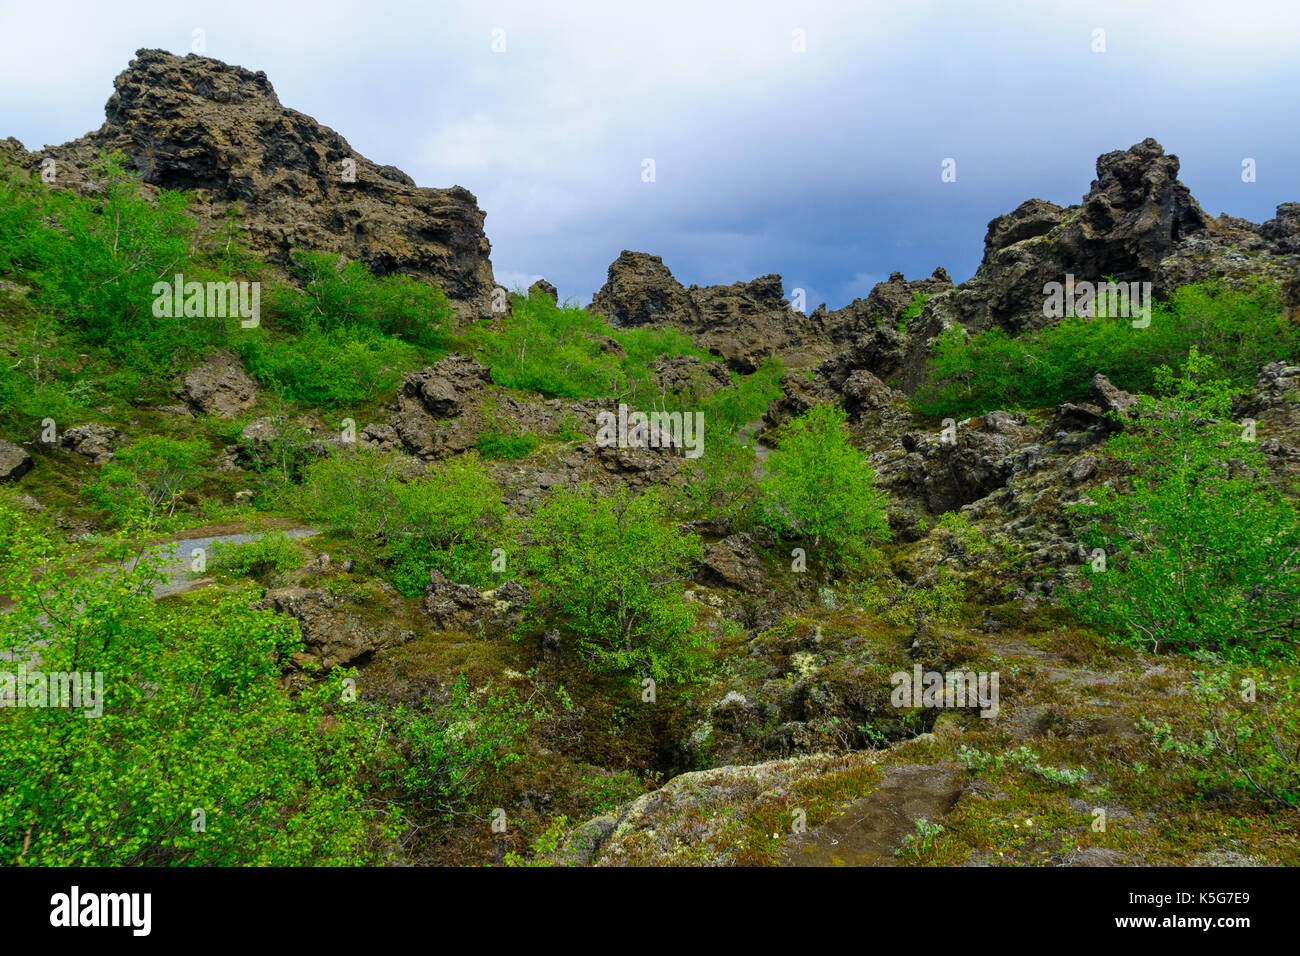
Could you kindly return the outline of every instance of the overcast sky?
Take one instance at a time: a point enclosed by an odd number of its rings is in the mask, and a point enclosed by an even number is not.
[[[1153,136],[1182,159],[1182,178],[1209,213],[1267,220],[1279,202],[1300,200],[1300,140],[1296,122],[1300,74],[1300,3],[1295,0],[1056,2],[898,0],[888,3],[567,0],[278,3],[263,1],[0,2],[0,136],[15,135],[30,149],[66,141],[100,126],[113,80],[140,47],[190,53],[196,28],[203,31],[207,55],[267,73],[282,102],[335,129],[372,161],[399,166],[423,186],[467,186],[485,211],[496,279],[511,288],[542,275],[583,304],[604,281],[609,263],[625,248],[657,253],[684,284],[731,283],[776,271],[814,305],[842,306],[896,269],[915,279],[942,265],[960,282],[978,266],[986,222],[1032,196],[1070,205],[1088,190],[1097,155]],[[1242,182],[1242,160],[1256,160],[1257,181]],[[940,181],[944,159],[955,160],[956,182]],[[654,182],[643,182],[644,160],[654,160]]]

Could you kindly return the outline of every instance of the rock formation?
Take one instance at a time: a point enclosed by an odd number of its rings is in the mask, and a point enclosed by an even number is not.
[[[304,114],[282,106],[266,75],[195,54],[179,57],[160,50],[142,49],[115,81],[102,128],[63,145],[27,153],[12,139],[6,149],[31,171],[39,171],[44,160],[55,160],[55,185],[78,187],[102,150],[121,151],[147,184],[169,189],[198,191],[207,201],[200,209],[216,223],[234,203],[239,207],[252,249],[280,267],[289,267],[292,249],[327,250],[366,262],[377,274],[405,273],[433,280],[462,310],[474,315],[488,314],[494,283],[482,211],[472,193],[458,186],[447,189],[422,188],[400,170],[374,162],[356,153],[341,135]]]

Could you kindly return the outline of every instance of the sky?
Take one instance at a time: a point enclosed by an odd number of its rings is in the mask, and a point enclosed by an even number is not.
[[[465,186],[484,208],[496,279],[510,289],[544,276],[580,305],[588,302],[623,248],[658,254],[683,284],[731,283],[778,272],[788,295],[801,288],[809,310],[821,302],[838,309],[895,271],[920,279],[942,265],[960,282],[977,268],[988,221],[1032,197],[1072,205],[1090,188],[1097,155],[1153,136],[1182,160],[1181,178],[1206,210],[1263,222],[1281,202],[1300,201],[1300,151],[1296,99],[1300,84],[1300,2],[1293,0],[1054,2],[899,0],[880,2],[641,0],[356,2],[352,0],[103,3],[68,0],[55,6],[0,0],[0,136],[15,136],[30,149],[65,142],[100,126],[113,81],[139,47],[189,53],[201,37],[205,55],[266,72],[282,102],[339,131],[359,154],[406,171],[420,186]],[[1242,163],[1254,160],[1255,181],[1243,182]]]

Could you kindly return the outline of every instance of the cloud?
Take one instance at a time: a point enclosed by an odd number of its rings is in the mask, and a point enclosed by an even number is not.
[[[13,4],[0,12],[0,135],[16,135],[30,147],[65,141],[99,125],[112,82],[138,46],[188,52],[195,27],[204,30],[208,55],[267,72],[283,102],[340,131],[363,155],[404,169],[423,185],[463,185],[484,206],[497,276],[543,276],[583,302],[603,283],[608,264],[624,247],[658,253],[684,283],[735,282],[778,271],[789,289],[823,290],[833,308],[869,291],[869,281],[897,270],[917,277],[942,264],[960,281],[978,265],[986,222],[1032,196],[1072,204],[1088,189],[1096,155],[1153,135],[1183,160],[1183,179],[1207,208],[1261,220],[1280,202],[1300,199],[1300,146],[1286,122],[1299,77],[1300,6],[1289,1],[1238,0],[1228,12],[1211,0],[1123,1],[1068,5],[920,1],[894,5],[784,0],[661,0],[613,5],[602,0],[409,3],[318,0],[310,8],[242,1],[192,3],[145,0],[127,5],[64,3],[56,16],[37,4]],[[1240,161],[1257,159],[1259,182],[1240,183]],[[939,181],[944,157],[956,160],[957,182]],[[640,178],[645,158],[656,160],[655,182]],[[1092,52],[1094,29],[1105,30],[1105,53]]]

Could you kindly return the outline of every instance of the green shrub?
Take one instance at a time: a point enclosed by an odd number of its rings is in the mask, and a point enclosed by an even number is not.
[[[1192,693],[1196,711],[1195,723],[1176,729],[1167,723],[1144,722],[1158,751],[1180,757],[1184,771],[1191,782],[1204,790],[1235,788],[1251,793],[1264,801],[1300,810],[1300,673],[1264,674],[1257,671],[1234,671],[1196,672]]]
[[[492,776],[520,760],[520,746],[531,720],[532,712],[510,689],[477,693],[471,690],[463,674],[455,680],[446,703],[439,706],[426,700],[420,709],[400,704],[386,715],[397,738],[402,741],[403,759],[396,766],[397,784],[406,795],[435,810],[450,814],[475,808]]]
[[[496,541],[493,535],[504,513],[499,490],[480,458],[471,454],[431,464],[428,477],[393,487],[394,518],[385,553],[391,567],[390,576],[395,586],[410,597],[422,594],[432,571],[436,569],[456,581],[477,584],[490,580],[491,552]]]
[[[1155,384],[1155,368],[1181,363],[1194,346],[1204,356],[1212,357],[1219,375],[1240,388],[1252,383],[1264,363],[1300,353],[1300,324],[1283,312],[1276,288],[1262,283],[1243,289],[1232,289],[1210,281],[1176,289],[1168,302],[1155,303],[1149,328],[1133,328],[1131,318],[1068,318],[1049,328],[1013,337],[1001,329],[991,329],[969,336],[957,325],[940,335],[924,381],[913,396],[914,407],[925,414],[963,416],[992,410],[1041,407],[1086,398],[1091,376],[1100,371],[1122,389],[1150,392]]]
[[[732,375],[737,387],[733,389],[720,389],[704,399],[701,406],[705,416],[706,427],[712,436],[735,434],[741,429],[758,421],[766,411],[772,401],[781,395],[780,381],[784,373],[781,361],[778,357],[769,357],[763,361],[758,370],[748,376]]]
[[[526,457],[536,448],[538,441],[536,436],[529,434],[510,434],[494,430],[481,432],[477,439],[476,446],[483,458],[497,460],[516,460]]]
[[[279,411],[270,416],[271,430],[256,440],[239,439],[236,443],[240,453],[252,470],[261,475],[272,491],[272,497],[283,495],[292,485],[301,481],[304,470],[308,464],[317,460],[319,456],[314,444],[317,440],[307,427],[290,416],[282,406]]]
[[[896,325],[897,331],[906,332],[911,320],[922,312],[930,297],[929,293],[919,292],[914,293],[912,301],[900,315]]]
[[[546,297],[529,297],[511,296],[511,314],[500,318],[495,328],[477,330],[474,337],[486,354],[494,382],[500,385],[557,397],[579,398],[611,396],[630,402],[650,402],[654,396],[651,381],[654,360],[663,355],[692,354],[706,358],[707,353],[693,346],[689,338],[676,330],[647,328],[613,329],[600,317],[580,308],[558,305]],[[624,355],[607,348],[607,339],[613,339],[624,351]]]
[[[511,315],[501,317],[498,328],[490,331],[479,330],[478,339],[486,354],[494,382],[503,386],[554,396],[578,398],[617,394],[625,385],[626,377],[616,354],[602,351],[596,337],[609,332],[603,321],[579,308],[559,306],[544,297],[511,296]]]
[[[152,520],[164,512],[171,517],[182,494],[196,485],[202,477],[202,463],[211,453],[207,445],[198,439],[180,440],[159,436],[148,436],[118,450],[113,460],[104,466],[95,481],[88,486],[86,495],[94,505],[119,523],[125,523],[131,518],[143,517]]]
[[[874,487],[875,475],[862,452],[852,446],[845,423],[846,413],[834,405],[819,405],[782,426],[778,434],[778,446],[767,458],[767,474],[760,483],[765,496],[765,522],[778,532],[807,539],[814,547],[827,549],[829,565],[851,565],[867,556],[872,545],[889,539],[889,528],[884,509],[884,495]]]
[[[288,330],[299,333],[348,331],[349,337],[360,338],[363,332],[396,338],[427,349],[440,350],[445,348],[453,311],[445,295],[435,287],[410,276],[397,274],[381,277],[375,276],[364,263],[346,260],[336,254],[294,250],[295,272],[303,285],[302,289],[284,286],[271,290],[270,303],[279,324]]]
[[[102,696],[78,706],[2,707],[0,711],[0,857],[9,866],[132,866],[353,865],[380,862],[380,848],[391,838],[393,819],[363,791],[363,782],[386,763],[380,724],[368,725],[360,707],[340,705],[339,675],[292,695],[281,686],[281,661],[302,647],[293,618],[252,607],[257,593],[203,594],[182,602],[152,600],[150,587],[160,579],[156,558],[128,562],[129,549],[114,552],[124,560],[103,570],[87,570],[85,560],[24,529],[14,544],[16,559],[0,565],[0,590],[12,595],[16,605],[0,616],[0,643],[26,661],[37,652],[42,673],[74,672],[100,676]]]
[[[387,564],[393,585],[409,597],[421,594],[435,568],[457,581],[478,583],[489,580],[493,531],[504,512],[499,491],[481,459],[470,454],[431,465],[427,477],[412,477],[408,461],[384,453],[358,450],[330,456],[308,467],[297,501],[307,518],[323,528],[365,540]]]
[[[912,581],[903,581],[886,570],[867,583],[860,602],[901,626],[910,626],[915,634],[919,635],[935,627],[957,625],[968,597],[969,581],[962,571],[964,563],[990,553],[992,548],[978,528],[971,525],[967,516],[961,512],[947,512],[940,517],[930,532],[933,540],[939,547],[934,562]]]
[[[91,175],[99,181],[93,196],[45,186],[22,173],[10,169],[8,187],[0,191],[0,244],[6,251],[3,268],[28,276],[35,286],[32,304],[60,316],[91,343],[108,349],[118,362],[159,373],[167,371],[176,357],[227,339],[232,320],[224,318],[175,318],[154,316],[153,284],[158,281],[171,281],[178,271],[194,279],[194,226],[185,195],[161,189],[151,196],[116,158],[103,158]]]
[[[711,437],[706,444],[704,452],[699,458],[687,461],[684,481],[679,496],[684,510],[693,518],[722,520],[738,530],[751,528],[759,517],[760,489],[754,472],[757,464],[753,447],[736,439]]]
[[[298,546],[282,532],[271,531],[263,533],[246,542],[238,543],[218,542],[213,545],[213,568],[257,578],[270,573],[280,574],[303,567],[304,558]]]
[[[678,532],[670,521],[662,495],[653,489],[635,497],[625,487],[611,495],[585,488],[577,491],[556,490],[539,506],[529,522],[527,560],[540,585],[534,599],[536,610],[558,614],[576,635],[580,651],[593,666],[603,671],[631,673],[657,680],[689,675],[695,668],[700,638],[691,607],[682,598],[693,565],[701,556],[699,537]]]
[[[1156,650],[1210,650],[1248,659],[1292,653],[1300,622],[1300,523],[1295,506],[1264,483],[1267,466],[1255,443],[1243,441],[1241,427],[1226,421],[1231,401],[1226,381],[1213,378],[1214,363],[1193,349],[1179,377],[1166,367],[1159,370],[1159,387],[1169,395],[1160,400],[1144,399],[1123,434],[1109,441],[1105,453],[1131,474],[1123,486],[1090,490],[1090,500],[1073,508],[1073,518],[1088,546],[1106,551],[1104,563],[1085,575],[1084,588],[1068,597],[1084,620],[1119,639]]]
[[[417,349],[393,337],[361,328],[341,326],[329,330],[309,329],[297,337],[273,338],[265,334],[245,337],[239,346],[249,372],[286,399],[306,405],[333,407],[354,405],[396,389],[406,370],[419,363],[420,355]]]

